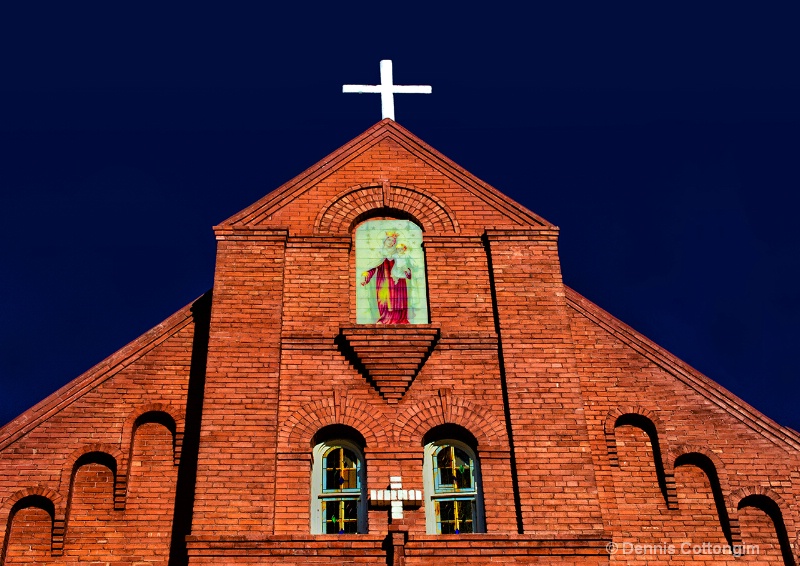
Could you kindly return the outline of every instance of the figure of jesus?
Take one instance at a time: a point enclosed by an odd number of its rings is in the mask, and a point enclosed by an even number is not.
[[[409,324],[408,315],[408,295],[407,280],[411,280],[412,274],[411,266],[406,256],[408,248],[405,244],[397,244],[398,232],[387,232],[382,251],[384,258],[380,264],[367,271],[363,271],[361,285],[366,286],[374,277],[375,281],[376,297],[379,315],[377,324]]]

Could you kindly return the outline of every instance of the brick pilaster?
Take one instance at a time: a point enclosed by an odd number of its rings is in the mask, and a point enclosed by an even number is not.
[[[557,251],[558,229],[486,230],[493,297],[499,338],[508,423],[513,445],[512,464],[515,468],[521,529],[524,533],[550,532],[559,533],[576,533],[602,529],[602,522],[578,375],[575,370],[573,347]]]
[[[227,536],[272,532],[274,509],[274,479],[276,459],[277,404],[280,366],[280,337],[286,230],[229,229],[217,230],[218,250],[210,328],[208,360],[198,462],[197,484],[192,534],[223,534]]]

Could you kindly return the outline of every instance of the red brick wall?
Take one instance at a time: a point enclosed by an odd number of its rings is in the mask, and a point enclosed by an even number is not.
[[[217,228],[218,252],[213,295],[183,310],[0,431],[0,534],[7,564],[386,564],[392,555],[394,564],[583,564],[704,561],[739,563],[792,563],[798,533],[800,482],[800,436],[772,422],[561,284],[556,228],[510,202],[391,122],[383,122],[266,198]],[[346,425],[363,437],[368,489],[385,489],[393,475],[402,475],[404,488],[423,490],[423,442],[430,430],[445,424],[463,428],[474,441],[481,469],[486,533],[465,536],[426,535],[424,506],[406,508],[402,522],[390,522],[387,508],[369,507],[369,533],[346,537],[310,534],[311,451],[317,432],[329,425]],[[340,331],[355,325],[353,228],[370,217],[410,218],[424,227],[431,332],[439,336],[400,401],[387,402]],[[756,544],[759,552],[738,559],[691,550],[702,545]],[[672,554],[625,552],[632,545],[674,545]],[[374,327],[378,352],[383,328]]]
[[[52,519],[46,511],[38,508],[27,508],[19,511],[15,516],[6,550],[6,559],[5,564],[47,564],[51,562],[51,531]]]
[[[797,472],[799,463],[796,433],[781,429],[653,344],[635,333],[569,290],[577,366],[586,403],[585,409],[605,521],[617,544],[674,544],[677,550],[673,560],[725,560],[702,549],[703,543],[758,545],[759,553],[739,559],[759,563],[783,563],[775,524],[761,509],[737,509],[746,494],[761,494],[755,502],[773,501],[780,506],[786,543],[795,543],[798,494]],[[616,556],[617,561],[635,560],[636,555]],[[689,544],[689,555],[681,555],[683,544]],[[654,454],[654,442],[658,442],[659,455]],[[643,415],[631,421],[625,415]],[[715,503],[714,488],[720,493]],[[699,553],[690,550],[699,544]]]
[[[218,249],[210,332],[193,524],[194,533],[225,533],[233,535],[273,531],[278,390],[285,235],[279,232],[240,237],[231,235],[220,242]]]
[[[170,550],[174,498],[192,359],[194,324],[191,310],[186,308],[6,426],[0,433],[0,538],[6,544],[6,563],[87,564],[97,561],[124,564],[142,563],[167,564]],[[53,507],[48,512],[36,507]]]

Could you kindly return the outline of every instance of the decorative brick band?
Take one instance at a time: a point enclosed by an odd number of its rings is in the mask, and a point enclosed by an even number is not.
[[[521,556],[569,556],[598,557],[608,562],[608,552],[606,547],[611,541],[611,536],[601,530],[589,533],[577,533],[569,537],[544,534],[538,535],[473,534],[467,535],[409,535],[404,545],[406,556],[428,557],[432,561],[446,557],[481,557],[485,564],[494,557]],[[246,556],[250,558],[258,556],[313,557],[343,557],[356,554],[360,557],[384,557],[387,551],[382,548],[387,534],[363,534],[344,538],[338,535],[304,535],[228,537],[218,536],[187,536],[188,553],[190,557]]]
[[[373,211],[386,210],[395,210],[410,216],[420,223],[426,232],[458,232],[458,226],[455,217],[445,204],[427,193],[415,188],[392,185],[387,181],[371,184],[365,184],[349,188],[332,199],[322,208],[315,221],[314,230],[315,234],[337,234],[350,232],[354,224],[361,218]]]
[[[288,228],[273,228],[269,229],[244,227],[240,226],[233,227],[229,226],[215,226],[214,229],[217,240],[240,240],[271,241],[286,242],[289,233]]]
[[[341,559],[356,554],[360,557],[385,557],[386,552],[382,547],[386,535],[361,534],[352,536],[343,537],[339,535],[303,535],[239,536],[235,537],[217,536],[186,536],[189,557],[247,556],[249,558],[261,556],[312,557],[332,557]]]
[[[526,241],[535,240],[540,241],[544,240],[557,241],[559,234],[559,229],[555,227],[496,227],[494,228],[487,228],[485,232],[485,237],[490,241]]]

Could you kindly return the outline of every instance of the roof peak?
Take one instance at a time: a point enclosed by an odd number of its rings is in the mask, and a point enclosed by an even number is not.
[[[542,226],[553,227],[553,225],[503,194],[492,186],[479,179],[420,139],[403,126],[388,118],[384,118],[316,163],[251,205],[220,223],[215,229],[237,227],[253,227],[343,167],[349,162],[366,152],[387,138],[392,138],[410,154],[424,162],[476,196],[487,204],[510,218],[511,222],[524,226]],[[376,180],[367,176],[359,183],[370,183]]]

